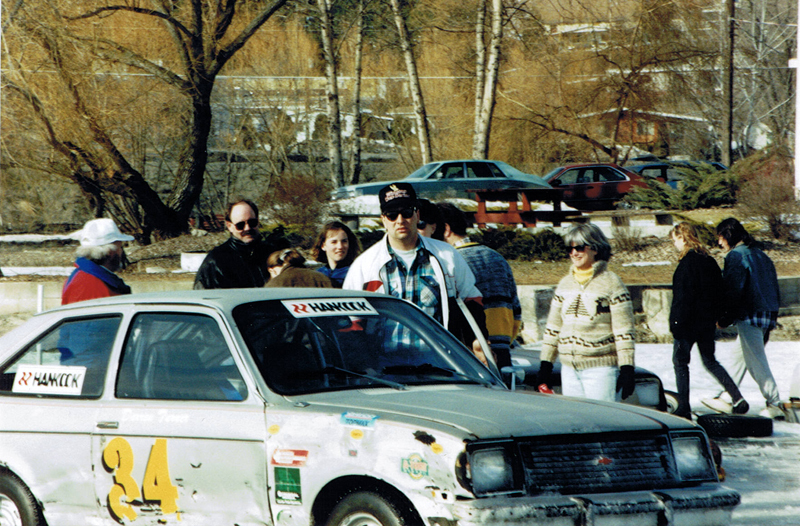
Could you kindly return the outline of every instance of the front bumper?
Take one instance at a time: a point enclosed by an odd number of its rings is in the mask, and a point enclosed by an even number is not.
[[[637,492],[567,496],[509,498],[499,497],[456,503],[453,509],[455,521],[429,519],[429,524],[468,526],[489,524],[567,526],[581,525],[590,526],[682,526],[686,525],[721,526],[730,524],[732,511],[742,500],[737,492],[726,488],[701,486],[697,488],[666,490],[654,492]]]

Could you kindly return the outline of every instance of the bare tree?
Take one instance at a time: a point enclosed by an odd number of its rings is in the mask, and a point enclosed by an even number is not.
[[[57,154],[67,159],[71,170],[67,177],[79,177],[86,173],[95,174],[91,179],[104,193],[133,199],[143,215],[135,233],[146,242],[154,232],[158,237],[175,235],[186,230],[189,216],[201,193],[208,156],[208,142],[211,129],[211,96],[217,76],[226,64],[288,0],[273,0],[258,4],[241,0],[222,0],[218,2],[195,0],[154,1],[151,8],[135,3],[80,2],[54,0],[46,3],[26,3],[16,11],[16,18],[2,36],[18,59],[18,67],[6,82],[31,109],[31,116],[50,132],[48,142]],[[121,146],[112,125],[114,120],[102,109],[109,95],[98,82],[86,81],[101,72],[109,77],[141,75],[166,87],[186,102],[185,109],[172,115],[179,120],[183,143],[177,155],[173,184],[164,200],[129,159],[130,152]],[[70,129],[54,126],[54,115],[67,109],[71,112],[70,122],[77,126]],[[144,39],[131,37],[127,28],[137,24],[156,38]],[[45,78],[36,68],[53,71],[56,75]],[[31,43],[38,45],[34,52],[24,47]],[[52,96],[56,86],[60,97]]]
[[[325,66],[327,85],[328,140],[328,147],[331,169],[331,180],[334,187],[344,186],[344,173],[342,157],[342,136],[338,84],[338,76],[337,59],[334,46],[333,30],[331,20],[330,4],[328,0],[317,0],[320,21],[321,37]]]
[[[503,34],[503,7],[502,0],[492,0],[492,20],[488,62],[485,59],[485,49],[483,44],[484,34],[483,20],[486,12],[486,0],[479,0],[478,23],[476,27],[476,44],[478,49],[476,63],[476,108],[475,125],[472,156],[477,159],[484,159],[488,157],[491,125],[494,108],[500,60],[500,53]]]
[[[423,164],[427,164],[433,160],[427,115],[415,58],[406,22],[402,12],[399,0],[390,0],[392,12],[405,62],[411,96],[413,102],[416,121],[416,130],[419,143],[421,159]]]

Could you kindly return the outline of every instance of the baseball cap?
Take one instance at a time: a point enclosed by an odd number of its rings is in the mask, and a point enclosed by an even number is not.
[[[99,246],[113,243],[119,241],[131,241],[135,239],[132,236],[121,233],[114,221],[108,218],[101,218],[88,221],[82,230],[78,232],[81,246]]]
[[[381,189],[379,193],[380,208],[382,213],[402,210],[408,208],[417,208],[417,199],[415,189],[408,183],[393,183]]]

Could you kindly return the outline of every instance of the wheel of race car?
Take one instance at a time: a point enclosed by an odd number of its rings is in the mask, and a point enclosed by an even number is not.
[[[44,524],[40,511],[35,499],[29,490],[17,476],[5,469],[0,468],[0,525],[7,526],[39,526]]]
[[[709,436],[716,437],[738,438],[749,437],[764,437],[771,436],[773,431],[773,421],[768,417],[725,414],[705,414],[697,417],[697,423],[707,432]]]
[[[381,495],[368,491],[357,491],[346,496],[334,507],[327,521],[327,526],[405,526],[410,524],[405,518],[398,505]]]
[[[666,402],[666,412],[670,414],[675,414],[679,404],[678,399],[677,393],[669,390],[664,390],[664,394]]]

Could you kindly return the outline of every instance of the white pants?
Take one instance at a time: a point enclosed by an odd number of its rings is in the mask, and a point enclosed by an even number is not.
[[[562,365],[561,372],[562,395],[614,402],[618,401],[616,388],[619,371],[618,367],[613,366],[595,367],[577,371],[574,368]]]
[[[758,385],[768,405],[777,405],[780,399],[776,383],[770,369],[765,350],[764,338],[766,330],[743,321],[735,323],[738,333],[737,345],[733,346],[730,355],[730,361],[726,364],[726,368],[737,386],[741,385],[747,370]]]

